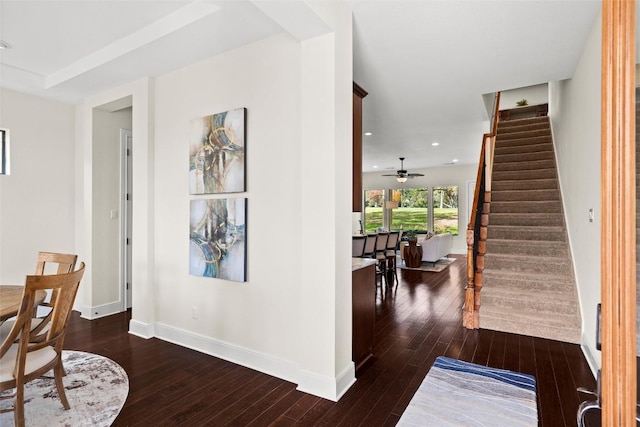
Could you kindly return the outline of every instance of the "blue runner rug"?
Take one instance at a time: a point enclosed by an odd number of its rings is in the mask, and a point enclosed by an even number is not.
[[[490,368],[441,356],[437,359],[412,399],[397,425],[402,426],[460,426],[469,427],[476,426],[505,427],[538,426],[536,395],[536,382],[533,376],[505,370]]]

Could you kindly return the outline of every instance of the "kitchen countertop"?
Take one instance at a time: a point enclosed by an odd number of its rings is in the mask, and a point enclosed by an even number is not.
[[[367,266],[376,264],[377,260],[370,258],[363,258],[353,257],[352,260],[352,271],[358,270],[367,267]]]

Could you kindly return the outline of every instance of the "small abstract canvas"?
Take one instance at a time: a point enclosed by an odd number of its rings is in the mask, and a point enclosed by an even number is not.
[[[194,276],[217,278],[233,281],[246,282],[246,198],[229,198],[225,199],[208,199],[190,200],[190,238],[189,273]]]
[[[190,128],[190,175],[189,180],[190,194],[211,194],[241,192],[245,191],[245,128],[246,108],[240,108],[192,120]]]

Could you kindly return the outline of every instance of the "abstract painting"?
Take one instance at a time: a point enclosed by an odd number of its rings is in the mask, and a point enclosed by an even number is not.
[[[197,119],[191,120],[190,139],[190,175],[189,180],[190,194],[211,194],[241,192],[245,191],[245,128],[246,108],[240,108]]]
[[[226,199],[208,199],[190,200],[190,238],[189,273],[194,276],[217,278],[242,282],[246,282],[246,214],[247,198],[228,198]]]

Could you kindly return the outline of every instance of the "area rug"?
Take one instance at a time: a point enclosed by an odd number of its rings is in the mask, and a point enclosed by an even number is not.
[[[423,271],[432,272],[440,272],[446,269],[449,265],[455,261],[455,258],[440,258],[436,263],[423,261],[420,267],[412,268],[406,266],[404,262],[400,261],[398,262],[397,267],[402,269],[409,270]]]
[[[440,356],[436,360],[399,421],[398,426],[462,426],[466,427],[481,426],[504,427],[538,426],[536,395],[536,382],[533,376],[509,371],[491,368]]]
[[[108,358],[90,353],[74,351],[63,351],[63,364],[67,374],[64,378],[65,392],[70,405],[70,410],[64,410],[56,389],[52,371],[47,377],[30,382],[25,388],[25,421],[27,426],[93,426],[110,426],[118,415],[126,400],[129,390],[128,376],[122,367]],[[0,414],[0,426],[14,426],[13,412]],[[13,407],[13,399],[0,400],[0,408],[4,409]]]

